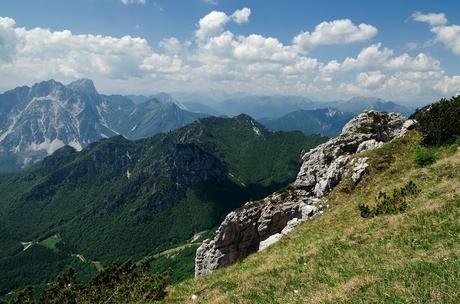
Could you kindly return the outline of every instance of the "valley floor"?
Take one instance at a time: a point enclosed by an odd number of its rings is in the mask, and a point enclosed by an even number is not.
[[[169,288],[165,303],[460,303],[460,152],[456,145],[439,150],[440,159],[432,165],[422,168],[417,166],[412,158],[413,152],[420,140],[418,133],[412,132],[407,136],[395,140],[378,149],[362,153],[355,157],[368,156],[370,161],[369,171],[354,190],[346,178],[327,198],[329,207],[323,215],[301,225],[293,233],[265,251],[253,255],[235,265],[202,278],[189,280]],[[412,180],[422,192],[418,196],[408,201],[408,209],[401,214],[380,216],[372,218],[362,218],[358,209],[359,204],[375,205],[375,198],[380,191],[392,192],[396,188],[402,186]],[[192,295],[196,295],[198,299],[192,300]]]

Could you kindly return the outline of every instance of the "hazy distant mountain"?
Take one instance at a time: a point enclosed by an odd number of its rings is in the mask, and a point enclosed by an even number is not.
[[[182,103],[186,104],[191,103],[198,103],[210,106],[214,105],[224,100],[245,97],[249,94],[238,92],[232,93],[228,93],[223,91],[212,89],[208,89],[210,90],[195,92],[186,92],[182,91],[171,92],[170,95],[174,98]]]
[[[223,93],[214,95],[208,94],[193,93],[189,94],[172,94],[176,100],[180,100],[187,110],[215,115],[235,116],[242,113],[248,114],[257,119],[268,118],[266,119],[277,118],[294,111],[332,108],[345,112],[359,113],[365,110],[373,110],[391,112],[399,112],[407,116],[411,114],[414,110],[412,107],[408,107],[389,101],[374,97],[355,97],[348,100],[344,100],[325,102],[313,101],[305,97],[299,96],[288,96],[276,95],[272,96],[246,95],[239,93],[232,95],[228,94],[226,99]]]
[[[354,115],[353,113],[340,111],[332,108],[326,109],[304,110],[298,110],[287,114],[281,117],[272,119],[264,119],[258,120],[270,130],[281,131],[292,131],[297,130],[301,131],[305,134],[319,134],[331,137],[339,135],[343,127]]]
[[[195,102],[183,102],[180,104],[184,106],[186,110],[197,113],[204,113],[215,116],[222,116],[223,114],[218,111],[210,106],[201,103]]]
[[[142,95],[126,95],[125,97],[129,98],[131,100],[136,104],[138,104],[146,101],[151,98],[150,97]]]
[[[339,101],[330,103],[329,105],[339,110],[348,112],[359,113],[365,110],[373,110],[387,112],[398,112],[406,116],[408,116],[414,112],[414,109],[395,103],[391,101],[386,101],[380,98],[372,97],[355,97],[345,101]]]
[[[0,94],[0,171],[7,171],[25,167],[39,160],[65,145],[69,145],[78,150],[97,140],[120,134],[132,139],[151,136],[157,133],[173,130],[183,126],[204,115],[190,112],[184,110],[174,103],[167,100],[163,102],[153,99],[142,101],[143,96],[123,96],[117,95],[105,96],[98,93],[92,81],[87,79],[82,79],[66,85],[53,80],[45,81],[36,84],[31,87],[23,86]]]
[[[245,96],[245,97],[226,99],[212,106],[216,111],[229,116],[234,116],[243,113],[247,114],[257,119],[266,118],[271,118],[280,117],[288,113],[301,109],[313,109],[317,107],[315,103],[307,98],[298,96]]]
[[[175,103],[167,101],[163,102],[153,98],[139,104],[129,103],[129,101],[119,96],[108,96],[108,104],[117,103],[117,107],[108,107],[107,115],[107,119],[111,127],[119,133],[124,135],[127,139],[138,139],[148,137],[158,133],[170,131],[186,125],[199,118],[207,116],[207,114],[195,113],[184,110]]]

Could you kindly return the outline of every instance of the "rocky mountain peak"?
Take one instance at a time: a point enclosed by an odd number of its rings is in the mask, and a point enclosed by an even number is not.
[[[257,202],[249,202],[243,207],[228,214],[217,231],[214,240],[205,240],[197,251],[195,263],[195,276],[205,275],[217,269],[230,265],[236,261],[254,252],[262,250],[288,234],[302,221],[321,214],[324,207],[322,198],[337,186],[346,172],[351,174],[353,183],[358,183],[369,165],[366,158],[352,158],[353,154],[378,147],[396,137],[404,135],[407,130],[414,122],[396,113],[387,113],[368,111],[357,116],[345,125],[341,134],[305,154],[302,165],[295,181],[291,186]]]
[[[92,80],[88,79],[79,79],[67,85],[67,88],[72,89],[70,90],[76,91],[83,94],[90,95],[97,95],[98,93],[96,89]]]
[[[394,132],[399,132],[399,131],[406,119],[400,113],[389,113],[373,111],[365,111],[348,122],[343,128],[340,136],[350,136],[356,134],[370,134],[374,136],[376,140],[382,141],[386,141],[390,138],[394,137],[399,134],[394,134]]]
[[[54,92],[64,89],[65,87],[62,83],[58,82],[53,79],[51,79],[47,81],[43,81],[35,84],[31,87],[29,92],[29,96],[34,97],[42,97],[50,95]]]

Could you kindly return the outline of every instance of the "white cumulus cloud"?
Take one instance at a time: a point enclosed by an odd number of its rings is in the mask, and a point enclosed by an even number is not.
[[[211,36],[218,34],[222,32],[225,25],[230,19],[224,12],[217,11],[213,11],[208,14],[199,20],[199,26],[196,32],[196,37],[201,40],[203,40]]]
[[[236,23],[240,24],[248,22],[251,11],[249,8],[244,8],[242,9],[236,10],[233,14],[229,16],[225,13],[220,11],[213,11],[208,14],[199,20],[198,27],[195,33],[197,38],[200,40],[204,40],[207,38],[218,35],[223,31],[224,27],[228,22],[232,20]]]
[[[431,25],[432,26],[436,26],[446,24],[448,20],[447,19],[444,13],[432,13],[424,14],[420,12],[415,12],[412,16],[413,19],[420,22],[425,22]]]
[[[363,23],[356,25],[349,19],[341,19],[328,22],[323,22],[317,25],[313,32],[303,32],[293,38],[293,42],[297,45],[306,50],[321,45],[347,44],[366,41],[377,35],[378,31],[374,26]]]
[[[399,53],[379,42],[366,45],[359,51],[342,59],[334,58],[326,62],[314,57],[307,51],[325,45],[364,42],[376,36],[377,28],[367,24],[356,25],[349,19],[321,22],[309,32],[305,32],[292,38],[292,43],[286,43],[277,37],[264,36],[259,33],[240,35],[226,28],[229,23],[239,24],[248,22],[251,15],[251,9],[242,8],[231,13],[213,11],[201,18],[191,39],[183,41],[175,37],[164,38],[157,43],[158,51],[146,39],[127,35],[119,37],[87,34],[75,34],[68,30],[54,31],[38,27],[30,29],[18,26],[13,18],[0,18],[0,85],[3,89],[51,78],[68,81],[83,77],[95,79],[97,87],[108,93],[152,93],[156,91],[181,90],[205,90],[210,88],[251,93],[303,95],[316,99],[342,99],[358,95],[375,96],[398,101],[431,101],[437,98],[457,93],[460,87],[460,76],[445,73],[439,60],[423,52],[417,54]],[[457,52],[459,31],[458,26],[438,22],[430,30],[437,35],[437,40]]]
[[[4,18],[0,17],[0,62],[8,62],[12,60],[12,56],[15,54],[17,41],[17,36],[14,30],[16,24],[14,19],[6,17]]]
[[[251,9],[247,8],[243,8],[243,9],[236,10],[232,15],[233,20],[237,23],[240,24],[248,22],[251,14]]]
[[[144,5],[146,4],[146,0],[120,0],[124,5],[135,4],[139,4]]]
[[[434,33],[436,37],[435,41],[443,44],[455,54],[460,55],[460,25],[447,25],[448,21],[444,13],[433,13],[423,14],[419,12],[415,12],[412,16],[416,21],[429,23],[430,27],[430,31]]]
[[[458,25],[451,25],[449,26],[437,26],[432,28],[431,31],[436,34],[436,41],[440,42],[450,49],[451,49],[454,54],[460,55],[460,26]]]

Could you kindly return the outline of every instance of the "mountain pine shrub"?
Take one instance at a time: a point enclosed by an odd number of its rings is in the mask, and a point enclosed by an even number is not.
[[[395,188],[392,194],[388,194],[385,192],[380,192],[376,199],[376,206],[373,208],[367,205],[363,204],[358,205],[358,208],[362,217],[365,218],[369,218],[381,215],[396,214],[402,212],[406,210],[408,206],[407,199],[409,197],[414,197],[419,194],[420,190],[417,186],[413,181],[409,181],[406,185],[400,188]]]
[[[417,110],[414,116],[418,123],[418,129],[423,135],[424,139],[423,141],[425,145],[436,146],[453,143],[460,135],[460,96],[457,96],[450,99],[442,99],[437,102]]]
[[[63,303],[68,304],[80,303],[84,304],[97,303],[146,303],[157,300],[163,299],[165,295],[165,289],[171,275],[171,270],[160,273],[151,274],[148,259],[139,264],[134,263],[130,261],[124,262],[116,262],[97,274],[93,279],[86,283],[82,284],[77,282],[75,269],[70,268],[65,272],[57,277],[53,283],[49,284],[37,299],[33,296],[34,292],[32,287],[28,287],[22,290],[14,297],[6,301],[0,302],[2,304],[59,304]]]
[[[433,148],[429,148],[421,146],[418,146],[415,150],[413,156],[414,161],[420,166],[425,166],[429,165],[433,163],[437,160],[437,156],[436,152]]]

